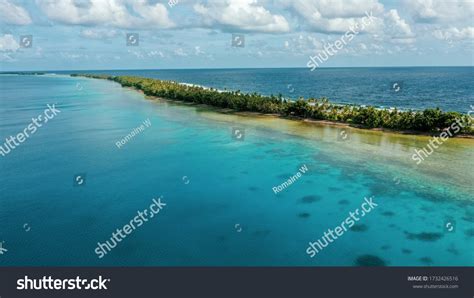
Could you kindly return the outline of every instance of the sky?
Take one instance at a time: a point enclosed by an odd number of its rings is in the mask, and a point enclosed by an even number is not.
[[[328,59],[321,62],[319,67],[431,66],[474,66],[474,0],[407,0],[395,1],[373,0],[136,0],[0,0],[0,71],[35,70],[128,69],[221,68],[282,67],[307,67],[310,56],[326,54]],[[338,48],[328,48],[338,42]]]

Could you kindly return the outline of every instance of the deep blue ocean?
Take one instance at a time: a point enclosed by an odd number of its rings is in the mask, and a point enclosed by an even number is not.
[[[204,69],[182,70],[135,70],[113,71],[94,71],[97,73],[104,73],[118,75],[134,75],[181,82],[228,90],[239,90],[243,92],[256,92],[267,95],[276,95],[281,94],[286,98],[317,98],[326,97],[331,101],[336,103],[366,105],[372,105],[378,107],[393,107],[418,110],[439,107],[446,111],[455,111],[467,113],[470,104],[474,103],[474,67],[381,67],[379,68],[320,68],[312,72],[306,68],[254,69]],[[95,73],[92,71],[81,71],[87,73]]]
[[[0,256],[0,265],[113,266],[246,266],[257,265],[280,266],[351,266],[374,260],[389,266],[473,266],[474,228],[472,140],[452,139],[418,167],[410,158],[414,149],[423,147],[429,138],[387,134],[347,129],[348,138],[340,139],[340,128],[269,118],[241,117],[210,112],[204,108],[146,99],[142,94],[109,81],[55,75],[37,76],[0,75],[0,147],[9,136],[23,131],[48,105],[54,104],[61,112],[0,160],[0,242],[9,251]],[[472,68],[414,69],[357,69],[352,74],[343,69],[322,70],[312,73],[302,69],[271,70],[115,71],[109,73],[141,75],[223,88],[290,95],[327,96],[335,101],[419,108],[439,105],[450,110],[465,111],[473,101]],[[306,252],[309,242],[318,240],[325,231],[338,225],[370,195],[378,206],[312,259]],[[94,251],[98,244],[110,239],[112,232],[122,227],[160,196],[167,205],[158,215],[139,227],[101,259]],[[297,181],[276,195],[272,189],[294,175],[303,164],[309,168]],[[119,149],[115,144],[148,119],[152,124]],[[389,89],[389,82],[403,78],[403,88],[396,95]],[[237,140],[232,133],[236,128],[245,134]],[[287,84],[293,84],[294,92],[289,94]],[[79,174],[83,180],[80,186],[75,179]]]

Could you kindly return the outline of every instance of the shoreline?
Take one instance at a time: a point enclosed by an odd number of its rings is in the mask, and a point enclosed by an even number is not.
[[[462,127],[462,132],[456,133],[449,138],[474,139],[472,119],[469,114],[462,114],[455,112],[443,112],[438,109],[428,109],[422,112],[412,111],[385,110],[372,107],[360,106],[348,106],[330,103],[326,99],[319,103],[317,99],[302,100],[294,101],[281,101],[282,105],[286,106],[295,111],[287,113],[277,112],[265,112],[231,108],[217,106],[223,102],[214,104],[203,103],[201,99],[195,100],[195,97],[202,97],[198,92],[196,96],[185,94],[188,100],[161,96],[155,94],[164,91],[159,89],[150,91],[150,86],[143,86],[140,81],[168,84],[166,87],[176,85],[183,86],[187,92],[187,87],[200,90],[201,89],[211,93],[224,93],[214,88],[193,87],[177,82],[161,81],[157,79],[137,77],[117,77],[105,75],[71,74],[70,77],[83,77],[91,79],[99,79],[113,81],[125,88],[129,88],[142,94],[149,98],[162,100],[188,106],[200,106],[221,114],[229,114],[247,117],[258,117],[275,118],[312,124],[337,127],[347,128],[367,131],[417,136],[438,137],[446,131],[452,125],[457,124]],[[336,119],[348,111],[351,113],[363,113],[370,109],[378,111],[382,114],[369,115],[361,116],[365,118],[361,122],[373,120],[371,117],[379,117],[379,121],[382,116],[387,116],[397,118],[403,117],[407,115],[416,119],[417,116],[424,117],[425,111],[428,114],[435,112],[441,113],[436,120],[438,120],[443,117],[451,121],[443,120],[447,123],[452,123],[447,126],[434,126],[430,130],[400,129],[384,127],[381,124],[376,127],[372,127],[351,121],[324,119],[318,119],[307,115],[307,108],[311,109],[316,106],[318,110],[321,106],[324,113],[328,114],[336,109]],[[238,100],[249,95],[236,92],[227,91],[224,94],[237,96]],[[264,95],[262,101],[269,105],[275,104],[274,98],[268,99],[268,103]],[[460,125],[460,122],[467,124],[467,128]],[[138,80],[138,87],[132,80]],[[305,107],[298,107],[302,102]],[[305,116],[294,115],[298,113]],[[232,98],[223,100],[231,101]],[[424,121],[430,120],[430,118],[426,118]],[[176,97],[176,93],[171,93]],[[128,82],[130,79],[132,83]],[[175,92],[180,91],[171,90]]]
[[[206,108],[208,110],[217,113],[235,115],[245,117],[250,117],[271,118],[280,119],[304,123],[344,128],[349,128],[364,131],[398,134],[398,135],[419,136],[425,136],[427,137],[440,136],[435,134],[427,132],[394,130],[383,128],[366,128],[359,126],[352,125],[348,123],[325,120],[319,120],[290,116],[284,116],[277,114],[262,113],[246,111],[237,111],[232,109],[215,107],[215,106],[204,104],[200,104],[154,96],[145,94],[143,90],[132,87],[121,87],[143,94],[147,99],[154,100],[160,100],[185,106],[200,107]],[[450,138],[474,139],[474,135],[462,134],[458,134]]]
[[[445,183],[448,178],[464,195],[446,189],[445,197],[454,198],[466,198],[471,190],[465,190],[466,186],[470,185],[464,174],[467,170],[457,171],[465,166],[465,158],[459,159],[459,154],[473,145],[471,138],[451,138],[444,147],[451,155],[448,166],[445,162],[440,163],[438,158],[426,159],[421,168],[410,158],[414,149],[422,148],[429,140],[430,136],[402,134],[375,130],[360,129],[349,127],[347,133],[350,137],[349,142],[337,140],[337,136],[345,125],[329,125],[322,123],[287,119],[270,115],[243,112],[234,112],[227,109],[219,109],[208,105],[183,102],[152,96],[147,96],[133,88],[126,87],[127,91],[139,94],[150,103],[158,107],[162,106],[165,110],[178,108],[179,114],[189,110],[203,120],[216,122],[229,127],[239,127],[253,131],[260,129],[268,129],[292,137],[311,146],[318,146],[322,151],[329,150],[338,161],[360,162],[363,168],[368,158],[371,164],[370,169],[365,169],[374,175],[391,181],[393,177],[403,177],[405,186],[410,184],[410,189],[428,197],[434,190],[430,187]],[[428,179],[433,182],[427,187],[423,184]],[[383,167],[374,166],[378,164],[384,164]],[[391,173],[389,177],[386,177],[387,171]]]

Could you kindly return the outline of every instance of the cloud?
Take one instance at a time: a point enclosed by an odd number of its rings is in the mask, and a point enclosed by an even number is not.
[[[313,53],[322,50],[324,46],[324,40],[320,39],[307,35],[300,34],[294,37],[289,40],[286,40],[284,44],[285,49],[289,50],[295,55],[299,56],[300,55],[304,55]]]
[[[194,10],[202,17],[202,21],[205,26],[214,28],[219,27],[224,31],[242,31],[253,32],[276,33],[288,32],[291,28],[283,15],[275,15],[262,6],[258,5],[256,0],[210,0],[205,4],[194,4]]]
[[[309,0],[283,0],[285,6],[290,8],[298,17],[302,17],[312,31],[324,33],[344,33],[352,26],[357,23],[362,23],[362,19],[366,17],[366,13],[380,14],[383,10],[383,5],[376,0],[323,0],[319,1]],[[370,31],[371,27],[366,29]]]
[[[174,23],[169,18],[168,11],[164,4],[158,3],[153,5],[149,4],[147,0],[36,0],[37,5],[44,13],[51,20],[66,24],[83,25],[101,25],[122,28],[140,28],[145,29],[168,28],[173,27]]]
[[[143,59],[144,57],[144,53],[143,55],[142,51],[132,50],[127,50],[128,53],[133,55],[138,59]]]
[[[205,54],[205,52],[201,50],[201,47],[200,46],[196,46],[194,47],[195,51],[195,55],[198,56],[201,54]]]
[[[16,5],[12,3],[8,0],[0,0],[0,21],[8,24],[19,25],[29,25],[32,21],[29,14],[23,7]]]
[[[397,10],[392,9],[385,13],[384,24],[384,30],[386,35],[392,40],[389,41],[396,43],[413,43],[415,40],[415,35],[412,30],[409,24],[403,19],[399,15]]]
[[[182,48],[177,48],[179,49],[175,49],[173,52],[176,56],[185,57],[189,55],[185,52],[184,51]]]
[[[434,31],[433,34],[434,37],[441,40],[457,40],[474,39],[474,27],[468,27],[459,29],[455,27],[451,27],[449,28],[444,30],[440,29]]]
[[[405,0],[404,6],[418,26],[419,31],[433,36],[438,39],[443,40],[455,41],[464,40],[469,40],[474,38],[472,23],[474,19],[474,1],[458,0],[443,1],[441,0]]]
[[[98,40],[108,39],[112,38],[118,35],[118,33],[116,30],[104,29],[92,29],[88,28],[90,29],[85,29],[81,30],[80,35],[81,36],[85,38],[92,39],[100,39]]]
[[[5,62],[13,62],[17,61],[16,59],[12,57],[10,53],[0,53],[0,61]]]
[[[72,60],[79,60],[88,59],[89,57],[89,55],[80,53],[64,52],[60,52],[59,54],[63,59]]]
[[[404,4],[410,11],[414,20],[421,23],[431,23],[450,22],[454,21],[457,22],[461,21],[472,22],[474,15],[474,2],[471,0],[448,0],[450,1],[442,0],[405,0]]]
[[[148,57],[153,57],[158,56],[162,58],[164,58],[164,56],[163,52],[154,50],[153,50],[151,51],[150,51],[147,53]]]
[[[8,34],[4,34],[6,35],[0,36],[0,52],[13,52],[17,51],[20,47],[18,43],[13,36],[14,35]]]

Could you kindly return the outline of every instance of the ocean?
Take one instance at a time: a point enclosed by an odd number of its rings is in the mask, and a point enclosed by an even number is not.
[[[85,73],[104,73],[116,75],[131,75],[148,77],[200,85],[208,87],[251,93],[255,92],[267,95],[281,95],[286,98],[296,99],[300,97],[309,98],[328,98],[331,102],[345,104],[370,105],[378,107],[420,110],[438,107],[445,111],[456,111],[466,114],[474,100],[474,67],[379,67],[377,68],[319,68],[312,72],[306,68],[254,69],[203,69],[181,70],[134,70],[112,71],[77,71]]]
[[[429,137],[403,135],[329,126],[265,117],[250,117],[215,113],[207,108],[147,99],[142,94],[109,81],[57,75],[32,76],[0,75],[0,147],[7,137],[26,131],[32,120],[53,104],[60,112],[41,126],[22,143],[0,159],[0,241],[7,252],[0,256],[0,266],[346,266],[380,264],[390,266],[473,266],[474,231],[473,164],[472,139],[450,139],[418,166],[411,158],[414,150],[427,144]],[[208,86],[269,94],[280,92],[287,96],[326,96],[333,101],[413,108],[440,106],[449,110],[467,111],[473,98],[472,68],[384,69],[358,69],[350,74],[344,69],[319,70],[312,73],[305,69],[266,70],[112,71],[106,73],[148,76]],[[110,242],[112,235],[160,197],[166,205],[157,215],[138,227],[100,259],[95,251],[99,243]],[[328,229],[335,229],[371,196],[377,206],[311,258],[307,251],[309,243],[319,240]],[[394,95],[389,87],[389,83],[403,78],[402,89]],[[302,174],[290,184],[277,188],[298,173]],[[145,123],[151,123],[144,129],[136,129]],[[292,83],[293,93],[286,87]]]

